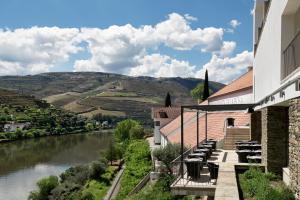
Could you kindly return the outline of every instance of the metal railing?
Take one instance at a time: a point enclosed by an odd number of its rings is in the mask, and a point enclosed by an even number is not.
[[[283,52],[283,58],[284,60],[282,68],[282,75],[281,79],[284,79],[299,67],[300,67],[300,32],[298,32],[298,33],[288,46]]]
[[[184,161],[182,161],[181,156],[183,156],[184,159],[188,157],[188,155],[194,151],[198,147],[196,146],[193,147],[184,152],[184,154],[178,157],[171,162],[172,173],[175,178],[175,180],[172,185],[173,186],[185,187],[186,186],[198,187],[205,186],[214,185],[214,182],[211,180],[209,170],[205,163],[202,169],[200,173],[198,174],[196,178],[191,178],[188,176],[187,167]],[[200,144],[204,142],[203,140]]]

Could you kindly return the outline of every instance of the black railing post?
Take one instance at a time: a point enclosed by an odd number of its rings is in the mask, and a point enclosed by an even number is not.
[[[199,145],[199,113],[197,110],[197,129],[196,127],[197,133],[197,149]]]
[[[207,135],[208,133],[207,132],[208,130],[207,123],[208,125],[207,120],[207,111],[205,114],[205,140],[207,143]]]
[[[184,108],[185,107],[181,106],[181,167],[180,165],[181,171],[181,178],[183,178],[184,174],[183,162],[184,160],[183,156],[184,152],[184,118],[183,120],[184,115],[183,117]]]

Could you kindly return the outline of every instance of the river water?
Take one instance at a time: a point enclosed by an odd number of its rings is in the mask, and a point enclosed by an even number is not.
[[[26,200],[30,192],[36,188],[36,182],[43,177],[51,175],[58,175],[64,171],[69,167],[90,162],[100,157],[101,151],[107,150],[111,135],[108,133],[99,133],[97,134],[85,134],[69,135],[45,137],[36,139],[18,141],[0,144],[0,200]]]

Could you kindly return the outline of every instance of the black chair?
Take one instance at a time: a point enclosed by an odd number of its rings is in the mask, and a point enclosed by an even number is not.
[[[247,156],[251,154],[251,150],[239,150],[235,152],[238,154],[238,158],[239,162],[244,163],[248,163],[248,161]]]
[[[213,144],[213,149],[216,150],[216,147],[217,141],[212,139],[208,139],[208,142]]]
[[[185,162],[187,169],[187,176],[193,179],[199,179],[200,177],[200,173],[203,167],[203,162],[201,158],[196,158],[198,159],[193,158],[191,159],[186,159]]]
[[[207,162],[208,169],[210,173],[210,179],[217,179],[218,177],[218,175],[219,165],[215,164],[216,163],[209,162],[208,164]]]

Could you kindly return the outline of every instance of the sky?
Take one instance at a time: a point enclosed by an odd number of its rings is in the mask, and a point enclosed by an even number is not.
[[[0,0],[0,75],[24,75],[48,72],[67,71],[95,71],[117,73],[134,76],[172,77],[176,76],[203,78],[207,68],[210,80],[227,83],[244,73],[248,66],[252,65],[253,56],[252,49],[252,16],[253,0],[99,0]]]

